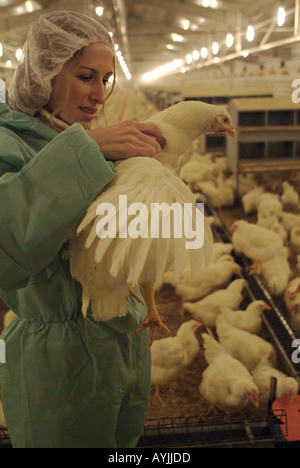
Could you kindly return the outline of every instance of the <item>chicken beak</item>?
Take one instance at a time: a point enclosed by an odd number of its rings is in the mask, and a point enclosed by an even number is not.
[[[235,129],[234,129],[233,125],[229,127],[226,131],[230,136],[234,138],[236,135]]]
[[[249,402],[250,403],[254,405],[258,410],[259,406],[259,401],[257,392],[253,389],[251,392],[246,395]]]

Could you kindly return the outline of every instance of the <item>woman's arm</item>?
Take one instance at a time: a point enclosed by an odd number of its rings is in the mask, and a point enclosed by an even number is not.
[[[83,215],[96,196],[115,177],[115,170],[112,164],[106,161],[101,153],[97,144],[90,138],[79,124],[75,124],[55,138],[49,143],[25,165],[26,157],[24,147],[9,133],[1,132],[0,163],[0,239],[0,289],[5,290],[16,289],[25,286],[30,276],[35,274],[50,263],[60,250],[70,231]],[[18,164],[25,166],[16,172]],[[10,147],[14,149],[12,154]]]

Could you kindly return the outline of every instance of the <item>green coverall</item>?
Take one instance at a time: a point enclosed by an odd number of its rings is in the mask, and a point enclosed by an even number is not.
[[[150,388],[150,354],[148,346],[148,331],[133,335],[146,315],[146,308],[132,297],[128,302],[128,315],[106,322],[95,322],[89,313],[85,320],[81,312],[81,287],[70,275],[68,262],[63,259],[61,254],[69,232],[84,214],[95,197],[116,175],[113,164],[104,159],[97,144],[86,133],[80,124],[75,124],[60,134],[35,118],[23,113],[10,111],[6,104],[0,104],[0,298],[18,315],[0,336],[6,345],[6,363],[0,364],[0,380],[4,412],[13,448],[94,448],[135,447],[143,430]]]

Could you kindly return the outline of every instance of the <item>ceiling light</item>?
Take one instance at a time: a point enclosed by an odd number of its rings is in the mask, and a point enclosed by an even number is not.
[[[212,47],[212,51],[215,56],[219,51],[219,44],[217,42],[213,42]]]
[[[247,51],[243,51],[242,55],[244,56],[242,57],[247,57],[248,56],[248,52]]]
[[[187,54],[186,57],[186,63],[188,64],[192,63],[193,58],[192,55],[193,54]]]
[[[207,58],[208,54],[208,51],[206,47],[202,47],[201,50],[201,57],[203,58]]]
[[[102,16],[104,11],[104,8],[102,7],[97,7],[96,6],[95,11],[98,16]]]
[[[11,60],[8,60],[6,63],[7,66],[10,67],[12,66],[12,64]]]
[[[249,42],[252,42],[254,38],[254,30],[253,26],[248,26],[247,30],[246,37]]]
[[[119,47],[119,45],[117,44],[114,45],[115,51],[118,51]]]
[[[186,68],[184,67],[181,68],[181,73],[185,73],[186,72]]]
[[[27,11],[29,12],[33,12],[33,6],[32,2],[28,0],[28,1],[25,2],[25,6]]]
[[[22,49],[18,48],[15,54],[15,55],[18,61],[20,61],[20,60],[22,56]]]
[[[279,7],[278,12],[278,19],[277,17],[278,26],[280,27],[284,24],[285,20],[285,9],[283,7]]]
[[[150,72],[146,73],[142,77],[144,81],[151,81],[171,71],[173,71],[178,68],[181,68],[182,64],[182,60],[178,59],[157,68]]]
[[[176,33],[171,33],[172,40],[175,42],[183,42],[184,40],[183,36],[180,35]]]
[[[200,54],[198,50],[194,50],[192,54],[194,60],[197,61],[199,59],[200,55]]]
[[[181,25],[184,30],[188,30],[190,25],[190,21],[187,19],[182,19],[180,23],[181,23]]]
[[[226,37],[226,44],[229,49],[233,44],[234,40],[234,39],[232,34],[230,33],[228,33]]]

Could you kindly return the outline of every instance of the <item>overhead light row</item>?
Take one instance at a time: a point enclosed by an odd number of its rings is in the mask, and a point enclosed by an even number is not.
[[[199,50],[196,50],[186,55],[185,60],[176,59],[171,62],[157,68],[156,69],[145,74],[142,77],[144,81],[151,81],[168,72],[173,71],[177,69],[183,73],[186,72],[186,65],[191,65],[193,61],[197,61],[201,58],[205,60],[209,55],[209,51],[207,47],[203,47]],[[283,7],[279,7],[277,15],[277,23],[279,27],[283,26],[285,19],[285,10]],[[248,42],[253,42],[255,35],[255,31],[253,26],[249,25],[246,32],[246,38]],[[226,36],[226,41],[225,41],[227,48],[231,48],[234,43],[234,38],[233,34],[229,33]],[[218,42],[213,42],[211,46],[211,50],[213,55],[215,56],[218,54],[220,47]],[[173,41],[179,42],[183,42],[183,37],[177,34],[171,34]],[[248,55],[247,51],[245,51],[241,54],[245,57],[249,56]],[[171,44],[167,47],[171,50]],[[215,61],[217,62],[218,58],[216,56]]]

